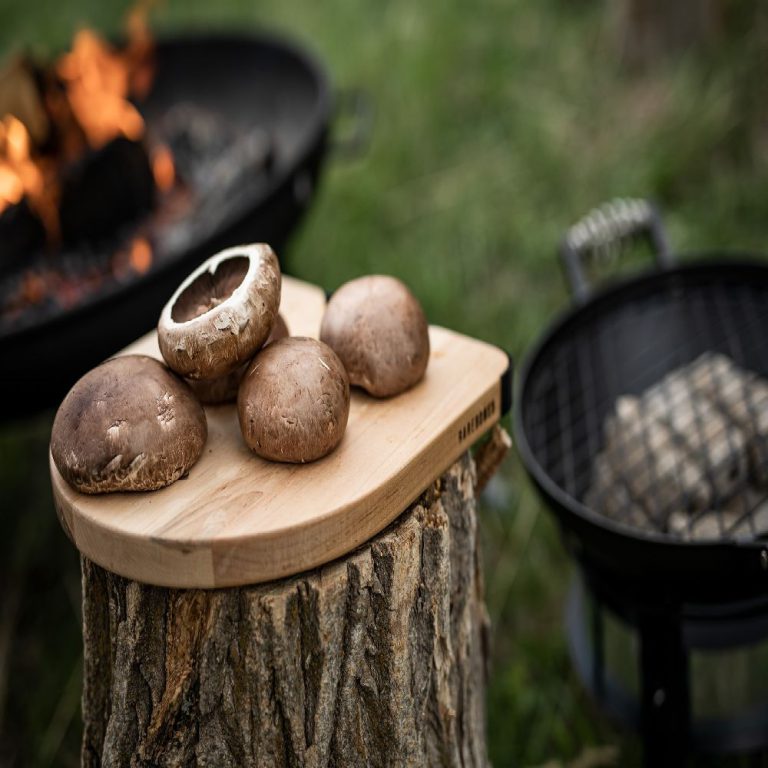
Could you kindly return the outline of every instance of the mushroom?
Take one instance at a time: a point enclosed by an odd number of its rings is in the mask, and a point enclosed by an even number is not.
[[[363,388],[376,397],[385,397],[399,394],[416,384],[424,375],[429,357],[430,347],[427,321],[419,302],[401,281],[390,276],[374,275],[351,280],[339,288],[330,299],[322,321],[320,338],[335,351],[345,366],[352,384]]]
[[[243,437],[249,448],[263,458],[275,461],[298,463],[313,461],[331,452],[341,441],[347,424],[350,402],[349,378],[339,358],[328,346],[318,340],[302,337],[290,337],[272,343],[257,354],[242,380],[238,394],[238,416]]]
[[[241,379],[250,364],[250,359],[234,371],[213,379],[202,379],[196,380],[188,378],[184,379],[201,403],[205,405],[215,405],[233,402],[236,398]]]
[[[267,244],[252,244],[226,249],[207,260],[184,280],[162,311],[158,325],[158,340],[161,353],[167,364],[180,375],[193,379],[214,379],[232,372],[249,360],[268,338],[276,317],[280,301],[281,277],[277,257]]]
[[[236,400],[240,382],[250,363],[250,359],[234,371],[214,379],[185,379],[202,404],[212,405],[232,402]],[[282,338],[289,336],[289,332],[283,316],[278,314],[265,345]]]
[[[278,314],[269,336],[264,346],[273,342],[291,336],[286,322],[281,314]]]
[[[207,425],[203,409],[189,388],[159,361],[143,355],[129,355],[111,359],[88,372],[71,389],[58,409],[52,429],[51,452],[55,464],[64,479],[78,491],[89,494],[123,491],[140,491],[155,490],[170,484],[188,472],[201,455],[207,436]]]

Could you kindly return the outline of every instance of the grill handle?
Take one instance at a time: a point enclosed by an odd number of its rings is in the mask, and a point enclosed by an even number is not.
[[[592,287],[584,269],[585,258],[597,258],[604,263],[616,262],[625,244],[632,241],[645,240],[651,245],[657,269],[662,270],[673,266],[674,260],[670,252],[666,233],[659,214],[655,207],[647,200],[621,198],[609,202],[593,210],[569,229],[560,245],[560,255],[574,303],[583,304],[590,297]]]

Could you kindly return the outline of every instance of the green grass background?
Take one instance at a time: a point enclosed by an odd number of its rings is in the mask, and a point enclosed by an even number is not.
[[[766,144],[753,118],[761,109],[759,57],[752,36],[740,35],[716,49],[659,63],[642,73],[629,73],[617,57],[612,6],[607,0],[499,0],[414,2],[410,0],[170,0],[152,15],[157,30],[265,27],[287,33],[313,50],[326,64],[336,87],[364,87],[375,106],[376,121],[367,152],[354,162],[331,157],[318,199],[291,247],[290,262],[296,275],[331,289],[360,273],[385,272],[401,276],[421,299],[431,321],[499,344],[518,359],[568,298],[556,260],[556,246],[566,226],[600,202],[617,195],[650,196],[662,205],[673,244],[681,251],[728,250],[768,251]],[[495,766],[639,764],[635,739],[612,729],[582,694],[569,664],[561,624],[562,602],[570,570],[550,516],[534,496],[514,456],[482,508],[487,597],[495,631],[489,699],[489,744]],[[75,555],[56,524],[47,483],[46,448],[52,413],[33,421],[0,427],[0,590],[0,765],[78,765],[80,660],[78,567]],[[0,0],[0,51],[31,49],[43,54],[62,48],[81,23],[116,33],[128,4],[90,0]]]

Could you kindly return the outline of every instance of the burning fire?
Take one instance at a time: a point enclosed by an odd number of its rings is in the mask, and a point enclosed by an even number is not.
[[[148,0],[142,0],[127,18],[128,45],[117,51],[92,31],[82,30],[76,34],[71,50],[44,71],[38,108],[48,125],[48,138],[38,144],[34,142],[20,115],[8,114],[0,118],[0,213],[25,198],[44,225],[51,243],[57,243],[59,236],[60,169],[86,151],[98,149],[121,135],[136,142],[145,136],[144,120],[129,98],[144,96],[150,88],[154,72],[152,64],[153,43],[146,22]],[[152,165],[158,189],[165,192],[174,185],[175,173],[171,152],[165,147],[159,147],[153,152]]]
[[[43,177],[39,168],[31,158],[30,141],[29,133],[23,123],[12,115],[6,115],[0,123],[0,208],[20,202],[25,194],[32,198],[39,196],[43,186]]]
[[[97,149],[120,134],[135,141],[144,135],[144,122],[138,111],[128,100],[131,73],[127,65],[127,56],[114,51],[92,31],[82,30],[75,37],[72,51],[62,56],[55,69],[65,86],[69,104],[90,146]]]
[[[51,166],[43,159],[36,161],[32,156],[30,135],[24,124],[12,115],[6,115],[0,122],[0,213],[10,205],[18,204],[25,197],[53,238],[58,237],[58,212],[54,200],[49,197],[46,175],[46,170]]]

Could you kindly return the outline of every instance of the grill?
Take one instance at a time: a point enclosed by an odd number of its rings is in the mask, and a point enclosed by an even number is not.
[[[521,366],[515,402],[515,430],[520,456],[547,505],[556,513],[566,547],[580,567],[567,605],[566,622],[571,656],[584,683],[605,711],[642,731],[647,766],[681,765],[690,750],[722,752],[768,748],[768,693],[745,713],[728,712],[702,721],[692,710],[692,659],[702,652],[724,653],[768,642],[768,557],[762,424],[768,424],[768,334],[768,263],[738,255],[712,254],[676,267],[655,209],[644,201],[617,201],[594,212],[567,233],[561,253],[575,302],[542,337]],[[637,242],[651,242],[657,268],[593,289],[586,277],[589,266],[610,264]],[[606,658],[606,626],[618,622],[634,637],[638,684],[634,693],[621,684]],[[600,483],[611,463],[618,482]]]
[[[127,232],[115,232],[105,243],[65,248],[52,256],[24,252],[24,263],[50,284],[60,286],[55,301],[24,308],[23,315],[0,317],[0,354],[4,362],[0,390],[14,410],[0,410],[0,419],[15,418],[56,404],[81,374],[155,325],[161,308],[183,277],[212,252],[243,242],[267,241],[280,252],[313,200],[331,139],[329,130],[333,107],[331,89],[324,69],[305,51],[269,34],[205,34],[188,34],[159,41],[156,48],[157,71],[151,92],[140,105],[149,133],[174,144],[181,170],[190,154],[204,178],[196,187],[197,203],[186,208],[180,221],[168,206],[152,213]],[[154,260],[145,273],[121,272],[120,257],[123,242],[141,233],[153,244]],[[207,133],[222,143],[221,162],[201,163],[201,144],[208,145]],[[25,276],[20,272],[0,275],[0,299],[3,303]],[[355,133],[340,144],[354,150]],[[348,103],[346,112],[352,112],[358,103]],[[235,163],[226,160],[237,149]]]
[[[583,505],[593,482],[595,460],[605,449],[605,427],[619,398],[629,395],[640,397],[670,374],[692,363],[708,352],[726,355],[740,367],[768,377],[768,337],[763,330],[768,324],[768,286],[748,282],[752,267],[731,265],[726,268],[699,267],[666,276],[662,281],[654,277],[632,292],[631,303],[622,294],[599,314],[584,319],[566,337],[556,341],[548,351],[546,364],[531,370],[528,381],[529,397],[523,419],[532,455],[569,501]],[[703,471],[703,484],[710,490],[710,507],[696,511],[696,499],[684,498],[684,507],[692,507],[691,531],[703,517],[717,517],[717,538],[754,537],[758,532],[752,514],[765,496],[753,500],[740,496],[744,507],[736,519],[726,519],[722,512],[724,503],[707,446],[707,424],[719,410],[703,408],[690,426],[701,455],[693,458]],[[652,512],[648,527],[669,539],[683,539],[688,529],[676,531],[668,527],[671,500],[654,497],[659,478],[647,429],[631,436],[627,450],[632,456],[626,472],[646,474],[651,480],[646,500]],[[680,479],[691,464],[688,451],[668,452],[674,462],[672,473]],[[617,509],[616,521],[634,527],[631,508]],[[671,412],[680,405],[674,393],[660,391]],[[755,398],[748,388],[744,393],[745,407],[757,412]]]

